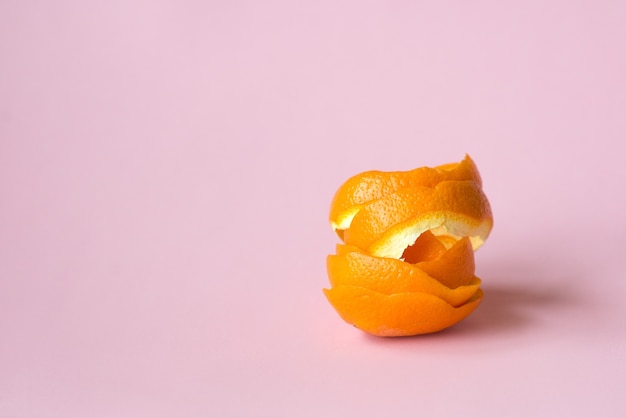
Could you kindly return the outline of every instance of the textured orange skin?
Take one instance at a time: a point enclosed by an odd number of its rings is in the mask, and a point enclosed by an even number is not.
[[[361,286],[388,295],[396,293],[413,292],[429,293],[442,299],[456,307],[468,301],[478,288],[480,280],[474,276],[474,254],[464,249],[471,245],[466,238],[458,243],[436,260],[413,264],[390,258],[375,257],[362,252],[353,251],[327,256],[327,267],[330,283],[332,287],[347,285]],[[445,260],[460,255],[453,268],[448,267]],[[446,278],[454,286],[449,286],[437,278],[437,276]],[[430,270],[429,275],[420,265],[427,265]]]
[[[331,289],[324,289],[325,294],[329,301],[345,321],[370,334],[383,337],[400,336],[408,336],[438,332],[459,322],[477,308],[482,298],[482,289],[477,291],[468,303],[456,308],[435,296],[425,293],[411,292],[386,295],[360,286],[338,286]]]
[[[336,193],[331,204],[330,221],[335,222],[341,213],[355,206],[359,206],[378,199],[404,188],[419,186],[432,187],[443,181],[455,181],[470,180],[482,188],[482,181],[476,166],[468,155],[459,163],[441,165],[433,168],[427,167],[421,167],[407,172],[392,172],[370,171],[353,176],[340,187]]]
[[[444,214],[446,218],[459,219],[466,223],[472,223],[477,225],[492,217],[491,210],[486,197],[479,186],[471,181],[445,181],[432,187],[418,186],[411,188],[401,189],[391,194],[363,206],[353,219],[349,229],[344,232],[344,241],[349,244],[368,249],[385,234],[404,223],[420,217],[426,218],[431,217],[435,214]]]
[[[456,324],[472,312],[479,304],[483,295],[480,278],[475,277],[474,250],[487,237],[492,225],[492,215],[489,203],[482,190],[482,181],[473,161],[467,156],[462,162],[430,168],[421,168],[407,172],[368,172],[353,177],[340,187],[331,205],[331,223],[345,243],[337,245],[336,254],[327,257],[327,267],[331,289],[323,289],[327,299],[345,321],[368,333],[379,336],[406,336],[436,332]],[[469,238],[451,235],[447,232],[448,224],[441,230],[442,220],[451,222],[450,227],[461,224],[459,231],[476,231],[481,241],[475,246]],[[438,237],[426,229],[417,237],[393,241],[411,228],[420,228],[424,225],[437,229]],[[385,252],[371,252],[391,242],[395,242],[391,257],[376,256]],[[401,252],[408,239],[416,241]],[[393,258],[402,252],[400,259]]]

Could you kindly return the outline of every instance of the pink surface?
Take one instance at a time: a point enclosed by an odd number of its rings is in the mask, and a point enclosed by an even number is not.
[[[621,1],[441,2],[284,2],[120,1],[3,1],[0,6],[0,417],[178,417],[581,416],[626,416],[626,343],[625,266],[626,3]],[[337,241],[326,221],[329,204],[337,186],[350,176],[367,169],[400,170],[457,161],[467,152],[477,161],[495,214],[495,229],[476,257],[486,294],[482,307],[464,322],[440,334],[406,339],[371,338],[342,322],[320,292],[327,285],[325,258]]]

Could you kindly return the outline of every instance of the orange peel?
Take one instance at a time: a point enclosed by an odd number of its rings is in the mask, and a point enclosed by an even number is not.
[[[482,188],[482,180],[474,162],[467,156],[461,162],[433,167],[424,167],[405,172],[391,172],[371,171],[353,177],[340,187],[331,203],[330,224],[344,243],[337,245],[336,254],[327,256],[327,268],[331,289],[323,289],[327,299],[345,321],[370,334],[381,336],[407,336],[439,331],[457,323],[471,313],[480,303],[483,293],[480,288],[481,280],[475,276],[474,253],[488,237],[493,225],[491,208]]]
[[[327,298],[344,320],[362,330],[373,335],[386,337],[399,336],[408,336],[438,332],[459,322],[471,313],[479,304],[482,297],[482,290],[478,290],[468,302],[461,306],[456,308],[439,298],[430,294],[415,292],[398,293],[391,295],[387,295],[359,286],[340,286],[324,290]]]
[[[476,166],[471,158],[467,154],[465,159],[459,163],[445,164],[433,168],[427,167],[421,167],[410,171],[396,172],[369,171],[352,177],[341,186],[336,193],[331,204],[330,217],[331,226],[336,230],[346,229],[354,216],[364,204],[377,200],[405,187],[423,186],[431,187],[443,181],[454,181],[471,180],[482,188],[482,181]]]

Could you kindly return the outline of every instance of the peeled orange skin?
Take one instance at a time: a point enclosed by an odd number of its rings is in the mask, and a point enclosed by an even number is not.
[[[355,215],[350,225],[344,232],[344,242],[366,249],[374,255],[398,258],[407,246],[413,243],[420,234],[427,230],[438,231],[457,236],[469,236],[476,250],[484,242],[491,227],[491,210],[486,197],[478,185],[470,181],[444,181],[432,187],[419,186],[402,189],[363,206]]]
[[[340,187],[331,204],[330,223],[345,244],[337,245],[337,253],[327,257],[327,267],[331,288],[323,290],[327,299],[345,321],[368,333],[379,336],[406,336],[436,332],[458,323],[475,309],[482,299],[481,280],[475,276],[474,251],[482,245],[490,233],[493,223],[490,205],[482,190],[482,181],[475,165],[467,155],[460,163],[442,165],[432,168],[424,167],[406,172],[389,172],[371,171],[353,177]]]
[[[462,252],[466,260],[461,260],[454,266],[462,266],[450,274],[444,263],[433,264],[433,261],[415,264],[411,264],[397,259],[376,257],[360,252],[353,251],[340,254],[328,256],[327,261],[328,276],[332,287],[346,285],[361,286],[387,295],[396,293],[409,292],[420,292],[434,295],[456,307],[466,303],[477,290],[480,284],[480,280],[474,276],[474,269],[473,252]],[[470,244],[466,238],[457,246],[446,251],[455,254]],[[455,287],[451,287],[434,277],[439,275],[447,278]],[[431,275],[423,270],[419,265],[424,263],[430,267]]]
[[[329,301],[345,321],[370,334],[383,337],[400,336],[410,336],[438,332],[459,322],[470,314],[479,304],[482,299],[482,290],[478,290],[466,304],[456,308],[435,296],[426,293],[410,292],[387,295],[362,287],[345,285],[323,290]]]
[[[431,187],[443,181],[452,181],[469,180],[481,187],[482,181],[475,164],[467,154],[465,159],[459,163],[441,165],[433,168],[427,167],[421,167],[407,172],[392,172],[370,171],[354,176],[344,183],[336,193],[331,204],[330,217],[331,226],[336,230],[345,229],[350,223],[352,218],[362,205],[379,199],[406,187],[422,186]]]

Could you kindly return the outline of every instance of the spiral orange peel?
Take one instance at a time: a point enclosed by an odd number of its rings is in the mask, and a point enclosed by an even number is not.
[[[469,315],[481,302],[483,293],[480,288],[481,280],[475,276],[474,252],[485,242],[493,226],[493,219],[489,203],[482,189],[482,181],[476,165],[467,155],[461,162],[400,172],[369,171],[352,177],[339,188],[331,204],[330,224],[344,243],[337,245],[336,254],[327,256],[327,268],[331,289],[323,289],[327,299],[345,321],[368,333],[379,336],[406,336],[436,332],[454,325]]]

